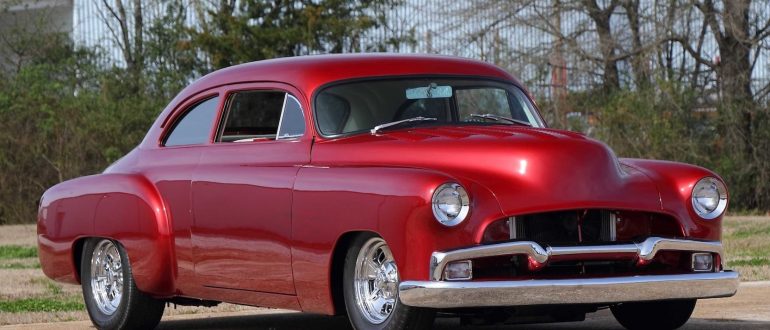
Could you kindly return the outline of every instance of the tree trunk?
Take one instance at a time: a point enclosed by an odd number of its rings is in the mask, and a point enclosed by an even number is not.
[[[631,31],[632,39],[632,48],[631,52],[634,54],[631,58],[631,65],[633,70],[635,85],[640,88],[649,85],[649,67],[647,61],[648,60],[646,52],[644,52],[641,38],[640,13],[639,9],[640,5],[639,0],[626,0],[623,4]]]
[[[753,97],[751,87],[751,63],[750,54],[753,45],[749,33],[749,8],[752,0],[733,0],[724,2],[724,9],[723,20],[724,32],[722,36],[717,39],[721,58],[721,62],[717,70],[721,80],[723,96],[727,103],[741,106],[745,106],[753,103]]]
[[[134,34],[134,70],[132,73],[138,77],[140,73],[144,71],[144,63],[143,34],[144,26],[143,21],[142,0],[133,0]]]
[[[618,61],[615,57],[615,49],[616,47],[611,28],[611,16],[618,4],[617,1],[613,0],[605,9],[601,10],[595,0],[584,0],[584,4],[588,12],[589,17],[593,20],[599,39],[599,47],[602,55],[604,76],[603,87],[608,90],[614,90],[620,88]]]

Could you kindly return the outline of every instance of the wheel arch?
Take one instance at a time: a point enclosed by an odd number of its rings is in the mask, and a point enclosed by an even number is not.
[[[94,237],[82,237],[77,239],[73,242],[72,249],[72,258],[73,264],[75,268],[75,273],[74,275],[78,282],[81,283],[81,276],[80,276],[82,269],[82,262],[83,252],[84,246],[87,240],[88,240]]]
[[[373,231],[350,231],[341,235],[338,239],[333,250],[330,268],[330,286],[334,311],[334,315],[345,315],[346,312],[343,289],[343,277],[346,255],[356,237],[365,235],[381,237],[379,234]]]
[[[424,237],[428,227],[439,226],[433,219],[430,207],[430,198],[435,187],[453,178],[443,173],[423,169],[380,167],[301,167],[295,182],[292,210],[292,268],[297,295],[302,311],[325,314],[340,314],[339,293],[335,299],[334,286],[341,280],[337,274],[340,261],[345,259],[339,255],[346,248],[350,238],[359,233],[372,233],[384,239],[390,247],[400,268],[399,273],[406,278],[414,278],[423,273],[427,278],[427,267],[422,267],[433,249],[425,248],[426,242],[417,243],[418,249],[412,249],[411,238]],[[407,249],[415,253],[407,253]]]
[[[134,174],[115,174],[109,173],[79,178],[61,183],[51,188],[42,197],[38,218],[38,242],[41,266],[48,277],[65,282],[80,283],[80,260],[85,239],[96,237],[112,239],[120,243],[125,249],[131,263],[137,288],[142,291],[157,296],[169,296],[173,294],[176,268],[169,220],[163,200],[154,186],[145,177]]]

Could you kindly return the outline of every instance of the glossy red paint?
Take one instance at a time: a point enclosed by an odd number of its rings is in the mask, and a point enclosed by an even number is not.
[[[365,134],[333,139],[322,138],[314,129],[311,97],[320,87],[336,81],[368,77],[420,75],[475,76],[520,84],[507,72],[486,63],[451,57],[394,55],[336,55],[280,59],[239,65],[209,74],[184,89],[163,111],[139,146],[101,174],[64,182],[48,190],[42,198],[38,226],[41,265],[47,276],[65,282],[78,283],[78,246],[85,237],[102,237],[116,239],[128,252],[139,289],[160,298],[180,296],[331,314],[336,313],[332,286],[335,249],[344,249],[344,235],[362,231],[377,233],[387,241],[398,264],[401,280],[429,280],[428,263],[432,252],[480,244],[488,224],[510,216],[571,209],[605,209],[666,214],[677,222],[684,237],[720,240],[721,218],[705,221],[696,216],[689,202],[691,188],[700,177],[717,175],[707,170],[685,164],[632,159],[618,159],[606,145],[573,132],[501,125],[402,129],[375,135]],[[305,135],[295,140],[223,144],[213,143],[217,125],[212,125],[209,142],[195,146],[162,147],[160,143],[171,125],[188,107],[203,99],[218,95],[220,116],[228,95],[236,90],[277,89],[294,95],[303,107],[307,129]],[[449,181],[463,184],[472,199],[469,219],[455,227],[443,227],[433,217],[430,201],[434,188]]]

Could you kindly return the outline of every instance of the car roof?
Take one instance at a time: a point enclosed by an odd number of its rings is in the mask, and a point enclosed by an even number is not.
[[[183,98],[205,90],[226,84],[263,81],[282,82],[292,85],[309,96],[319,87],[331,82],[350,79],[384,76],[429,75],[434,74],[463,76],[467,75],[488,77],[512,81],[519,85],[518,81],[507,72],[491,64],[476,60],[458,57],[437,55],[373,53],[360,54],[342,54],[289,57],[258,61],[233,66],[215,71],[195,81],[180,93]]]
[[[233,66],[215,71],[195,81],[185,88],[171,101],[153,126],[147,137],[158,138],[160,127],[178,106],[190,98],[202,92],[225,85],[252,82],[278,82],[292,85],[308,98],[319,88],[330,82],[373,77],[428,75],[469,76],[484,77],[512,82],[526,91],[516,78],[504,70],[492,64],[476,60],[451,56],[417,54],[362,53],[358,54],[338,54],[289,57],[257,61]]]

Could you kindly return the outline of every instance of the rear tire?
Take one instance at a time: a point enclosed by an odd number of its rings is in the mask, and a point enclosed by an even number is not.
[[[432,310],[407,306],[401,303],[398,298],[398,289],[399,277],[397,268],[390,249],[382,238],[372,235],[359,235],[351,243],[345,257],[343,281],[343,291],[347,313],[353,328],[359,330],[389,330],[428,329],[432,327],[435,312]]]
[[[118,242],[107,239],[89,239],[85,243],[81,260],[81,282],[86,307],[92,322],[96,328],[113,330],[134,329],[152,329],[157,326],[162,316],[165,306],[164,302],[153,298],[141,292],[136,288],[128,256],[123,248]]]
[[[639,302],[619,304],[611,307],[612,312],[617,321],[627,329],[631,330],[644,329],[669,330],[676,329],[687,323],[693,311],[696,304],[696,300],[673,300],[669,301]]]

